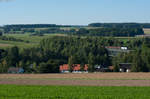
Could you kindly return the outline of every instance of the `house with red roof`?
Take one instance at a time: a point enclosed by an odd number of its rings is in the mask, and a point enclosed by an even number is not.
[[[69,73],[69,65],[67,64],[62,64],[64,65],[60,65],[59,69],[61,73]]]
[[[74,64],[72,65],[72,69],[70,72],[69,64],[68,66],[68,64],[64,64],[59,66],[61,67],[59,69],[61,73],[67,73],[71,72],[72,70],[72,72],[73,73],[79,73],[85,71],[83,72],[88,72],[88,66],[89,65],[85,64],[82,70],[81,65],[82,64]]]

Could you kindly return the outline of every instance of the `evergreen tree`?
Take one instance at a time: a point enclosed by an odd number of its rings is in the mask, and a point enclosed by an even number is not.
[[[13,47],[8,50],[8,54],[7,59],[9,65],[12,66],[16,66],[16,64],[18,64],[20,59],[19,55],[19,51],[18,47],[14,46],[16,47]]]
[[[89,72],[93,72],[94,71],[95,59],[93,54],[91,53],[89,53],[88,59],[88,63],[89,65],[88,70]]]
[[[72,55],[71,58],[70,56],[68,60],[69,70],[72,71],[73,69],[74,59]]]

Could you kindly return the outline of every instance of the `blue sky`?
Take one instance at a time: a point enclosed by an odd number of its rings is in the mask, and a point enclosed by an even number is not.
[[[45,23],[54,24],[65,24],[80,25],[84,25],[95,22],[143,22],[145,23],[150,22],[150,12],[149,14],[150,6],[150,0],[12,0],[8,2],[5,2],[5,0],[2,1],[0,0],[0,23],[1,25],[8,24],[47,24]]]

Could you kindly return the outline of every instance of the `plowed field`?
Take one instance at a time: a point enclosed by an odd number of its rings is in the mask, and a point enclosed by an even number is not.
[[[150,73],[90,73],[86,74],[1,74],[0,77],[0,84],[7,84],[24,85],[72,85],[79,86],[77,85],[84,86],[150,86]]]

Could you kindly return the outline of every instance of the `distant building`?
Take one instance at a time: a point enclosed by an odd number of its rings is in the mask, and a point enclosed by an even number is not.
[[[80,64],[73,64],[72,67],[72,73],[79,73],[85,71],[83,72],[88,72],[88,65],[86,63],[84,66],[82,71],[82,69]],[[65,65],[61,65],[59,69],[61,73],[67,73],[71,72],[69,68],[69,65],[67,64],[63,64]]]
[[[24,69],[23,68],[11,67],[9,68],[8,69],[8,73],[17,74],[19,74],[24,73]]]
[[[103,67],[105,66],[99,65],[95,65],[95,72],[113,72],[114,68],[113,66]]]
[[[132,64],[130,63],[121,63],[119,64],[120,68],[120,72],[131,72],[131,68]]]
[[[63,64],[65,65],[61,65],[59,68],[60,72],[63,73],[69,73],[70,72],[69,69],[69,65],[67,64]]]
[[[131,51],[127,49],[129,48],[125,47],[121,47],[111,46],[109,46],[104,47],[108,50],[109,54],[109,56],[116,56],[120,53],[129,53]]]
[[[100,72],[102,67],[104,66],[101,65],[95,65],[94,68],[96,72]]]
[[[114,66],[110,66],[108,67],[111,72],[115,71],[114,70]]]

